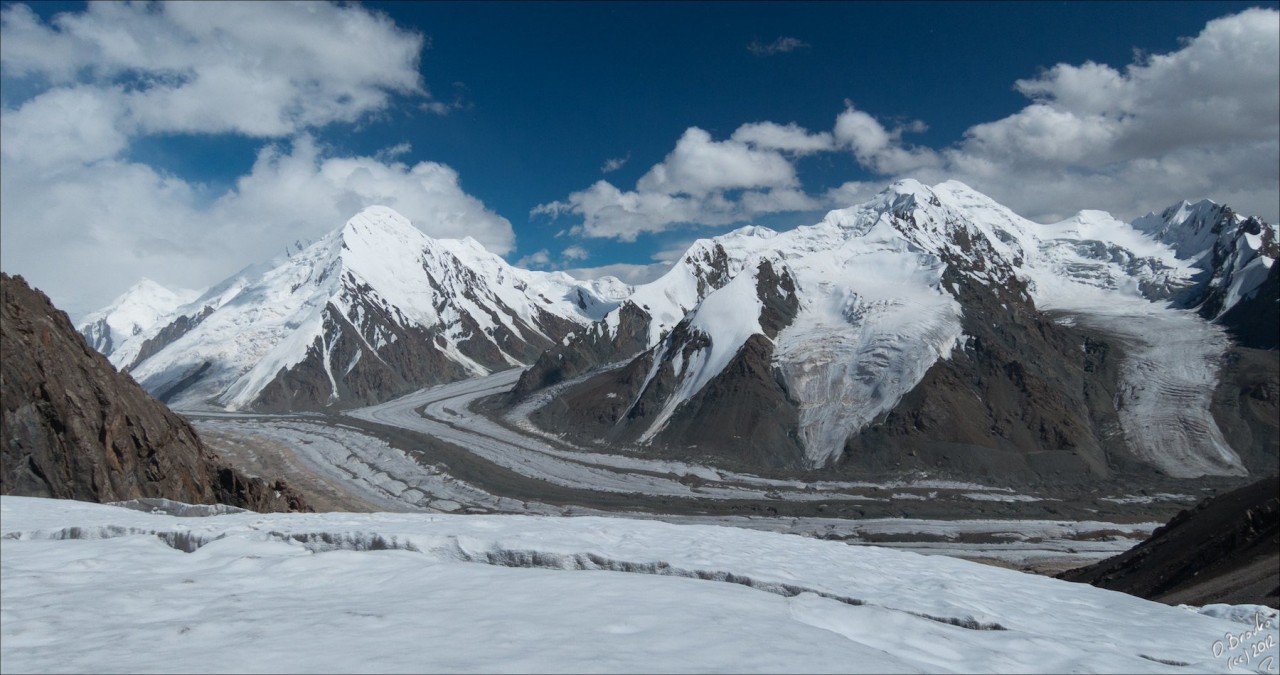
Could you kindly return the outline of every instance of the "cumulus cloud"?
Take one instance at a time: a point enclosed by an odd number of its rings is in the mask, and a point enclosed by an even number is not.
[[[679,224],[723,225],[738,222],[757,214],[820,207],[817,201],[802,192],[793,162],[783,153],[800,154],[807,152],[816,139],[829,144],[831,135],[812,134],[793,124],[786,127],[770,123],[744,125],[730,138],[719,142],[697,126],[686,130],[663,161],[650,168],[637,182],[634,190],[623,190],[603,179],[583,190],[571,193],[567,199],[535,206],[530,215],[581,216],[584,222],[570,230],[571,234],[634,241],[639,234],[663,231]]]
[[[127,147],[130,138],[118,127],[125,108],[120,101],[119,90],[112,88],[67,87],[47,91],[35,97],[16,110],[4,110],[0,115],[0,157],[16,166],[25,166],[27,170],[46,171],[69,165],[85,164],[117,156]]]
[[[578,279],[596,279],[607,276],[615,277],[628,284],[637,285],[647,283],[658,278],[672,267],[670,263],[639,264],[625,263],[616,263],[597,267],[565,269],[565,272]]]
[[[371,203],[396,208],[432,237],[472,236],[499,254],[514,248],[512,224],[463,191],[457,172],[439,163],[401,161],[412,149],[404,142],[367,157],[342,157],[318,144],[309,133],[326,125],[358,122],[387,110],[395,101],[434,103],[417,70],[424,37],[362,7],[321,3],[90,3],[83,12],[58,14],[46,24],[26,5],[16,4],[0,9],[0,76],[31,96],[6,102],[0,117],[0,219],[4,222],[0,262],[6,271],[23,274],[74,314],[98,308],[145,274],[169,285],[191,287],[209,284],[293,241],[316,239]],[[229,134],[265,140],[250,171],[227,190],[192,182],[127,158],[133,141],[153,134]]]
[[[860,164],[879,173],[886,174],[902,173],[935,166],[940,163],[937,153],[927,148],[905,146],[902,142],[903,132],[919,132],[925,129],[923,122],[917,121],[889,130],[868,113],[856,109],[851,102],[846,101],[846,108],[837,118],[833,135],[838,146],[851,149]]]
[[[677,142],[674,150],[659,164],[650,169],[637,183],[638,191],[671,194],[687,194],[694,197],[703,198],[715,192],[740,188],[753,188],[794,187],[797,183],[794,166],[778,153],[752,148],[748,144],[732,140],[719,142],[713,140],[708,132],[696,127],[688,128]]]
[[[543,248],[533,253],[521,257],[515,262],[515,266],[536,269],[562,270],[573,264],[589,258],[590,254],[587,249],[579,245],[570,245],[561,251],[558,257],[553,255],[549,249]]]
[[[545,268],[551,264],[551,258],[549,249],[544,248],[520,258],[515,263],[516,267],[531,268]]]
[[[1106,209],[1127,218],[1180,199],[1208,197],[1273,221],[1278,217],[1277,188],[1280,178],[1276,157],[1280,154],[1280,13],[1271,9],[1252,9],[1208,22],[1202,32],[1173,53],[1140,58],[1122,70],[1095,63],[1056,65],[1033,78],[1016,81],[1016,89],[1031,99],[1031,104],[1009,117],[971,127],[958,145],[941,152],[942,163],[917,173],[923,180],[957,177],[1031,217],[1047,220],[1064,217],[1084,207]]]
[[[1179,200],[1208,197],[1273,221],[1280,217],[1280,45],[1280,11],[1253,9],[1209,22],[1201,33],[1170,54],[1141,56],[1123,69],[1090,62],[1080,65],[1058,64],[1013,85],[1030,100],[1024,108],[1001,119],[972,125],[953,145],[937,148],[911,144],[904,136],[927,130],[923,120],[890,126],[848,101],[829,132],[811,132],[795,125],[758,122],[742,125],[726,140],[718,141],[696,126],[685,131],[672,152],[628,191],[603,180],[562,200],[536,207],[535,214],[581,217],[571,234],[632,240],[642,233],[661,232],[683,224],[713,226],[747,222],[755,215],[848,206],[867,199],[892,179],[912,177],[931,184],[955,177],[992,196],[1025,216],[1042,221],[1058,220],[1084,208],[1105,209],[1126,220]],[[814,195],[803,189],[794,164],[798,156],[847,151],[874,179],[849,181]]]
[[[833,135],[828,132],[811,133],[793,123],[784,126],[771,122],[743,124],[732,135],[730,140],[745,144],[761,150],[777,150],[796,155],[804,155],[833,149]]]
[[[424,37],[397,27],[387,17],[358,7],[299,3],[90,3],[84,12],[59,14],[47,25],[26,5],[7,6],[0,15],[4,37],[0,51],[5,76],[40,78],[57,87],[87,80],[118,103],[116,124],[128,134],[176,132],[214,133],[231,132],[254,137],[277,137],[333,122],[349,122],[386,106],[391,93],[429,97],[417,68]]]
[[[437,162],[389,163],[370,157],[331,157],[307,135],[284,145],[270,145],[260,151],[252,170],[221,195],[142,164],[110,160],[63,169],[54,181],[12,169],[0,172],[0,221],[4,222],[3,268],[24,274],[75,312],[92,310],[135,282],[142,269],[162,283],[192,287],[208,284],[296,240],[312,240],[336,228],[365,205],[382,204],[395,208],[431,236],[449,238],[473,236],[492,251],[505,254],[514,247],[512,224],[463,191],[456,171]]]
[[[756,39],[747,45],[747,49],[756,56],[769,56],[781,53],[788,53],[797,49],[810,47],[810,45],[795,37],[782,36],[769,43],[763,43]]]

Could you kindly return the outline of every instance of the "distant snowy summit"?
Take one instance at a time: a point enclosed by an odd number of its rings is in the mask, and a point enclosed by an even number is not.
[[[1242,345],[1273,350],[1280,346],[1279,313],[1280,269],[1273,264],[1280,255],[1280,237],[1275,226],[1255,217],[1242,217],[1229,208],[1206,199],[1194,204],[1185,201],[1167,208],[1160,214],[1151,213],[1132,222],[1135,228],[1170,246],[1180,258],[1190,261],[1198,271],[1195,284],[1181,302],[1183,306],[1194,307],[1202,316],[1226,326]]]
[[[127,341],[151,329],[181,306],[195,300],[200,292],[182,289],[172,290],[144,277],[106,307],[86,316],[76,328],[94,349],[107,356],[111,356],[115,349]]]
[[[433,240],[391,208],[372,205],[318,241],[262,269],[247,268],[113,351],[113,363],[131,374],[153,394],[176,407],[281,410],[314,409],[379,401],[425,386],[524,365],[571,330],[605,315],[630,288],[613,279],[582,283],[565,274],[530,271],[513,267],[472,240]]]
[[[1275,336],[1277,228],[1214,205],[1175,208],[1131,225],[1094,210],[1053,225],[1036,224],[955,180],[931,187],[909,180],[896,183],[866,204],[831,212],[821,223],[781,233],[754,226],[695,243],[666,276],[638,288],[618,309],[544,354],[516,386],[515,398],[543,392],[530,418],[544,429],[589,445],[600,440],[657,454],[751,468],[849,471],[857,475],[927,471],[1058,480],[1154,469],[1171,477],[1247,473],[1246,461],[1274,462],[1276,448],[1257,420],[1236,410],[1214,409],[1215,389],[1237,385],[1220,371],[1230,341],[1209,319],[1225,323],[1244,302],[1270,308],[1269,335]],[[1224,436],[1223,423],[1242,447],[1239,453]]]
[[[180,408],[313,410],[378,402],[423,386],[529,365],[511,396],[516,401],[538,394],[531,422],[574,441],[752,469],[833,471],[865,475],[919,471],[1059,480],[1154,471],[1171,476],[1240,475],[1276,459],[1274,436],[1266,425],[1276,401],[1246,394],[1259,386],[1241,363],[1272,363],[1277,345],[1277,227],[1208,201],[1179,204],[1126,224],[1101,211],[1084,211],[1058,224],[1034,224],[959,181],[927,186],[906,179],[863,204],[830,212],[820,223],[780,232],[754,225],[695,243],[665,276],[635,289],[613,279],[591,281],[513,267],[472,240],[433,240],[387,207],[369,207],[323,239],[268,265],[246,269],[114,347],[110,358],[158,397]]]

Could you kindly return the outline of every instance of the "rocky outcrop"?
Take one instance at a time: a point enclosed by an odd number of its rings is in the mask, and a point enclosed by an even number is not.
[[[1211,410],[1226,439],[1237,451],[1249,471],[1262,476],[1275,471],[1280,464],[1280,354],[1275,350],[1262,350],[1236,346],[1232,348],[1223,360]]]
[[[310,510],[305,501],[284,483],[247,476],[224,462],[203,444],[190,424],[145,393],[130,377],[119,373],[77,333],[65,313],[56,309],[42,292],[30,288],[23,278],[0,273],[0,317],[3,429],[0,433],[0,492],[17,495],[111,502],[142,498],[162,498],[194,504],[222,503],[260,511]]]
[[[755,293],[760,304],[758,322],[763,333],[749,336],[721,371],[691,397],[671,411],[666,410],[674,393],[684,385],[700,355],[710,349],[714,338],[697,329],[691,319],[682,320],[658,346],[635,357],[627,365],[579,383],[530,416],[536,424],[585,444],[597,439],[630,445],[651,438],[645,449],[647,454],[691,460],[712,460],[721,465],[783,469],[802,469],[805,455],[797,435],[798,424],[797,407],[774,360],[774,337],[794,320],[798,309],[794,281],[787,271],[766,260],[758,263],[754,273]],[[584,360],[567,360],[575,370],[584,363],[601,364],[600,352],[564,350],[560,353],[587,354]],[[708,291],[726,282],[720,277],[701,290]],[[571,339],[565,347],[597,343]]]
[[[401,326],[393,322],[384,323],[384,329],[394,337],[379,351],[368,350],[369,339],[333,305],[328,305],[324,315],[324,337],[315,337],[304,360],[278,374],[259,394],[255,407],[265,412],[285,412],[323,408],[339,399],[346,405],[368,405],[428,385],[464,379],[468,374],[463,367],[443,354],[433,331],[417,326]],[[494,348],[490,342],[478,342],[472,355],[484,347]]]
[[[647,334],[650,318],[647,312],[628,300],[618,310],[616,326],[603,322],[597,322],[571,334],[542,353],[528,370],[523,373],[511,393],[512,400],[520,400],[532,392],[563,382],[620,359],[633,357],[647,347]]]
[[[127,372],[135,366],[149,358],[191,331],[214,311],[213,306],[205,306],[202,310],[191,315],[180,315],[167,324],[154,336],[143,341],[136,356],[130,363],[122,365],[121,370]],[[98,349],[106,355],[111,352]]]
[[[1127,552],[1087,567],[1063,573],[1059,577],[1170,604],[1261,604],[1276,608],[1280,599],[1280,478],[1272,476],[1248,486],[1205,500],[1192,509],[1182,511],[1145,541]]]

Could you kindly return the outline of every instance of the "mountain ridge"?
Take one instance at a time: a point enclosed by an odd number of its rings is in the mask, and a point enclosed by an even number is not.
[[[139,357],[128,368],[147,389],[180,406],[270,410],[316,409],[372,403],[420,387],[521,365],[568,332],[612,308],[610,281],[594,284],[577,282],[563,273],[531,272],[514,268],[472,240],[434,240],[387,207],[368,207],[335,231],[259,273],[250,272],[228,286],[227,295],[193,313],[175,318],[151,338],[170,332],[168,342],[138,350]]]
[[[688,451],[732,458],[739,443],[725,427],[718,447],[689,447],[682,432],[663,437],[660,427],[697,393],[670,386],[662,403],[639,405],[660,367],[678,371],[698,352],[746,344],[739,329],[688,331],[675,328],[726,291],[750,261],[768,257],[795,279],[802,296],[799,310],[776,338],[753,329],[771,353],[752,380],[780,386],[756,417],[791,408],[772,437],[801,437],[806,459],[790,466],[813,469],[840,463],[858,467],[1003,472],[1016,464],[1036,474],[1106,474],[1142,464],[1175,476],[1245,473],[1209,410],[1219,361],[1230,345],[1218,327],[1187,315],[1173,303],[1206,286],[1196,262],[1213,256],[1204,251],[1179,259],[1174,247],[1102,212],[1084,211],[1058,224],[1036,225],[955,180],[932,187],[902,180],[863,205],[832,211],[821,223],[782,233],[743,230],[696,243],[665,277],[636,289],[629,317],[616,313],[549,350],[523,377],[511,396],[515,399],[610,362],[633,359],[632,366],[599,374],[604,381],[582,383],[561,393],[563,401],[531,414],[544,430],[587,442],[594,436],[664,455]],[[1243,266],[1272,268],[1264,245]],[[629,406],[588,394],[602,390],[632,397]],[[641,352],[608,351],[601,344],[634,346],[649,341]],[[725,381],[719,388],[746,391],[757,385]],[[696,383],[706,387],[720,375],[700,371]],[[1162,374],[1153,388],[1140,384],[1148,371]],[[750,321],[751,303],[738,302],[741,320]],[[1258,284],[1233,297],[1257,296]],[[1241,227],[1270,228],[1256,219]],[[973,442],[947,442],[950,433]],[[920,435],[938,437],[921,446]]]

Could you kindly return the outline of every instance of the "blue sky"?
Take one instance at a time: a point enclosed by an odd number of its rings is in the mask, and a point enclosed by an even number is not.
[[[1277,3],[388,3],[310,7],[304,15],[266,6],[94,7],[78,3],[4,4],[2,177],[3,269],[29,278],[75,315],[102,305],[144,274],[170,286],[201,287],[278,252],[284,242],[320,237],[366,201],[389,201],[437,237],[471,234],[510,260],[535,267],[649,278],[691,240],[750,222],[784,229],[816,221],[825,210],[863,200],[897,177],[964,180],[1033,219],[1048,221],[1091,207],[1129,218],[1181,198],[1211,197],[1272,220],[1277,216]]]

